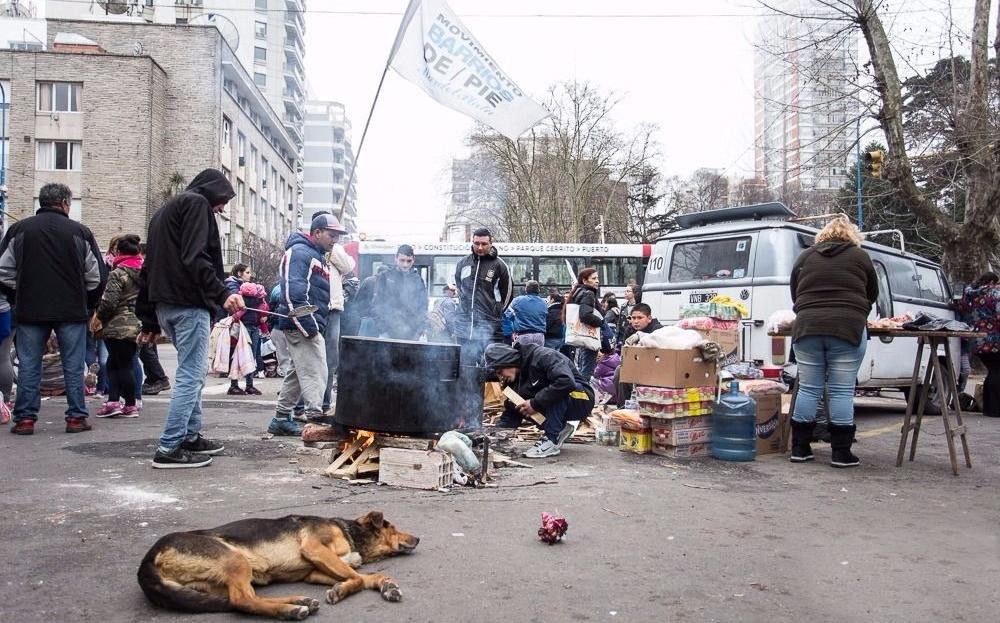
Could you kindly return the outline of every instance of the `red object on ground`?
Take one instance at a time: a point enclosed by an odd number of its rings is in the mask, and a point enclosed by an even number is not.
[[[780,378],[781,372],[783,368],[780,366],[764,366],[761,368],[764,378],[773,379]]]
[[[539,539],[551,546],[562,539],[568,529],[568,523],[564,517],[551,514],[547,512],[541,513],[542,525],[538,531]]]

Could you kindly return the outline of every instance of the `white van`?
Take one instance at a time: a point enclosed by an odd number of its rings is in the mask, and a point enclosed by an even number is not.
[[[772,338],[766,334],[765,322],[774,311],[792,308],[789,283],[792,267],[799,254],[811,245],[818,230],[785,220],[795,215],[780,202],[686,214],[676,219],[682,229],[657,241],[652,251],[642,289],[642,301],[650,305],[654,316],[664,323],[677,322],[682,305],[706,301],[717,295],[727,295],[742,302],[750,312],[750,317],[742,320],[741,360],[770,365],[789,361],[789,338]],[[879,297],[870,317],[887,318],[907,312],[925,311],[940,317],[955,318],[949,306],[951,294],[945,275],[936,263],[892,247],[866,242],[862,245],[873,260],[879,282]],[[869,388],[909,387],[917,345],[916,338],[882,338],[871,338],[858,375],[858,386]],[[959,341],[954,339],[949,346],[957,362],[959,353]]]

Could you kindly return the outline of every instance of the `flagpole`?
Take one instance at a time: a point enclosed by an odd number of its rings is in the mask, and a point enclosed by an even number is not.
[[[405,31],[419,6],[421,0],[410,0],[403,17],[392,47],[388,56],[371,106],[368,114],[356,152],[353,156],[352,166],[339,211],[339,219],[343,221],[346,204],[350,194],[357,166],[371,119],[390,65],[399,47]]]

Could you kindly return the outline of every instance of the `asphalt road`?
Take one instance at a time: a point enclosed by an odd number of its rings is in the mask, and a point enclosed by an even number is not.
[[[62,432],[62,399],[47,399],[34,437],[16,437],[0,430],[3,537],[0,541],[0,621],[251,621],[240,614],[186,615],[158,610],[146,602],[134,578],[138,563],[155,540],[167,532],[208,527],[249,516],[273,517],[292,513],[355,517],[374,509],[422,539],[416,554],[371,565],[398,578],[404,600],[393,605],[371,590],[322,608],[309,620],[330,621],[860,621],[995,621],[1000,597],[1000,497],[998,493],[1000,422],[976,415],[967,417],[974,468],[952,477],[939,417],[926,420],[916,462],[894,467],[902,402],[875,401],[859,411],[861,468],[837,471],[826,464],[830,449],[820,444],[814,464],[791,464],[777,455],[738,465],[707,459],[673,461],[596,446],[568,445],[560,457],[541,462],[535,469],[501,469],[497,488],[442,493],[346,484],[307,472],[307,459],[294,454],[294,441],[262,438],[277,385],[268,379],[262,400],[220,400],[223,387],[209,391],[206,434],[226,441],[227,449],[210,467],[194,470],[152,470],[149,464],[165,411],[166,395],[147,400],[140,419],[96,420],[93,432],[69,436]],[[540,543],[535,536],[541,511],[559,511],[570,521],[567,538],[555,547]],[[260,589],[264,595],[303,593],[323,600],[323,587],[278,585]],[[553,475],[555,484],[528,485]]]

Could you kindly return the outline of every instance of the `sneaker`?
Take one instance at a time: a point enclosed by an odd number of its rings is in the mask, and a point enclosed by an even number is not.
[[[207,439],[199,434],[194,441],[183,441],[180,448],[191,453],[207,455],[214,455],[224,451],[224,445],[218,442]]]
[[[153,468],[167,469],[178,468],[195,468],[209,465],[212,461],[212,457],[192,454],[181,446],[168,453],[163,452],[158,449],[155,454],[152,463]]]
[[[238,386],[231,386],[226,393],[229,395],[244,395],[248,392],[246,392]]]
[[[167,379],[151,383],[146,383],[142,385],[141,393],[144,395],[155,395],[163,391],[171,390],[171,385]]]
[[[107,402],[99,409],[95,412],[95,416],[101,418],[113,417],[122,414],[123,406],[121,402],[114,401],[116,402]]]
[[[78,433],[92,430],[92,426],[88,422],[86,417],[70,417],[66,419],[66,424],[65,433]]]
[[[544,458],[554,456],[560,454],[560,447],[547,438],[542,438],[535,445],[523,453],[523,456],[527,458]]]
[[[561,448],[566,441],[571,438],[576,431],[576,425],[573,423],[567,422],[558,435],[556,443],[557,447],[561,449]]]
[[[297,423],[289,419],[281,418],[274,416],[270,422],[267,431],[269,433],[276,436],[300,436],[302,432],[302,427]]]
[[[307,418],[304,412],[295,412],[291,417],[292,420],[299,422],[305,423],[307,422]]]
[[[120,413],[120,417],[125,418],[135,418],[139,416],[141,407],[138,405],[129,406],[125,405],[122,409]]]
[[[247,395],[262,395],[262,392],[258,389],[253,386],[248,386],[245,391],[246,396]]]
[[[35,421],[30,419],[25,419],[16,422],[10,430],[11,434],[22,435],[32,435],[34,432],[34,427]]]

